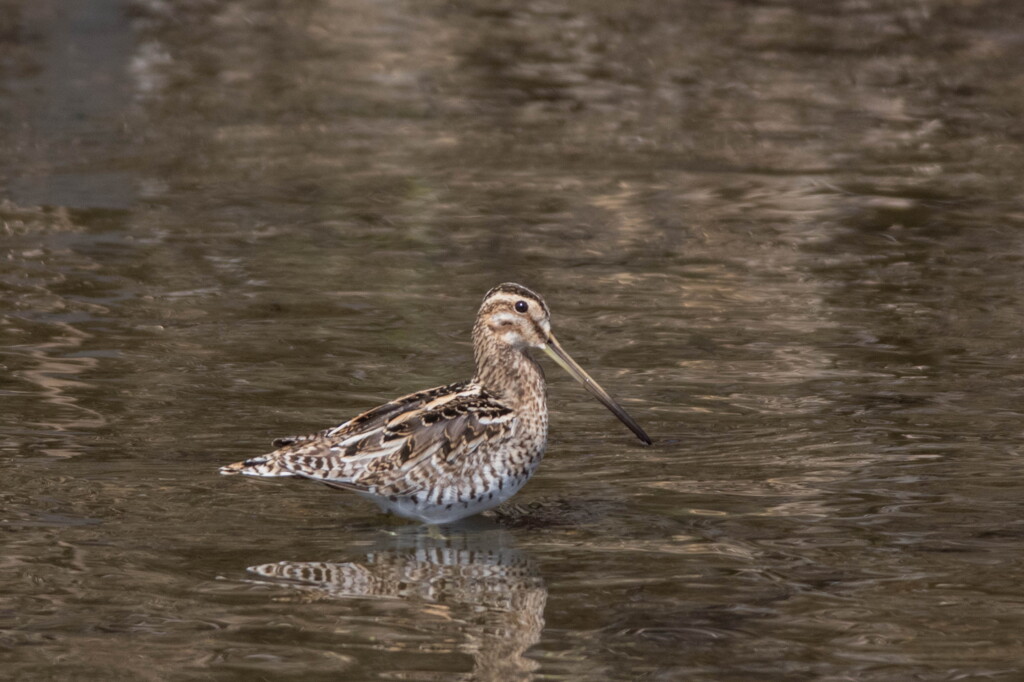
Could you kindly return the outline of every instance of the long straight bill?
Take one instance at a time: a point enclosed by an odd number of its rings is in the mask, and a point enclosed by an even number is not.
[[[641,440],[648,445],[653,441],[634,419],[597,383],[563,350],[553,335],[549,335],[547,343],[542,348],[554,361],[575,379],[634,433]]]

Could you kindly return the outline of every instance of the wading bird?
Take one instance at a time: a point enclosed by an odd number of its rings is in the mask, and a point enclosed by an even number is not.
[[[448,523],[493,508],[519,492],[542,460],[547,438],[548,416],[543,371],[527,351],[541,349],[583,386],[646,444],[653,442],[640,425],[563,350],[551,332],[549,309],[540,296],[519,284],[505,283],[491,289],[483,299],[473,330],[476,371],[473,379],[406,395],[361,414],[340,425],[312,435],[274,440],[276,451],[222,467],[220,473],[268,477],[302,477],[352,491],[377,503],[384,511],[430,524]]]

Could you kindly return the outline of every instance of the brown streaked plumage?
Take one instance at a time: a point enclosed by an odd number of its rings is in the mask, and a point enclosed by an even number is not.
[[[543,372],[527,352],[529,348],[542,349],[648,445],[652,441],[640,426],[564,352],[551,332],[549,310],[539,295],[520,285],[506,282],[488,291],[481,305],[473,330],[476,373],[473,379],[410,394],[368,411],[336,427],[311,435],[276,439],[274,452],[222,467],[221,474],[241,474],[264,477],[303,477],[355,492],[376,502],[385,511],[431,524],[451,522],[490,509],[511,497],[525,484],[539,465],[546,445],[548,419]]]

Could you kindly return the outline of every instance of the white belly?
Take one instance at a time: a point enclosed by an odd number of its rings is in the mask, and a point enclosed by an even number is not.
[[[495,485],[474,497],[460,501],[457,490],[453,487],[431,495],[424,493],[391,499],[369,494],[362,495],[378,504],[382,510],[406,518],[433,525],[449,523],[478,514],[495,507],[511,498],[524,486],[539,465],[539,459],[524,473],[512,478],[504,479],[501,486]]]

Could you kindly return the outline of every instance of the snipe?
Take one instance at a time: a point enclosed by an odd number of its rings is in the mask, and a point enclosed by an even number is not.
[[[368,411],[336,427],[311,435],[274,440],[276,451],[220,468],[221,474],[241,474],[264,477],[302,477],[355,492],[374,501],[385,511],[430,524],[448,523],[493,508],[518,492],[533,474],[542,459],[547,439],[548,416],[542,370],[527,352],[531,348],[543,350],[605,406],[647,445],[652,441],[640,425],[563,350],[551,332],[549,310],[540,296],[520,284],[506,283],[489,290],[481,304],[473,330],[476,373],[471,380],[409,394]]]

